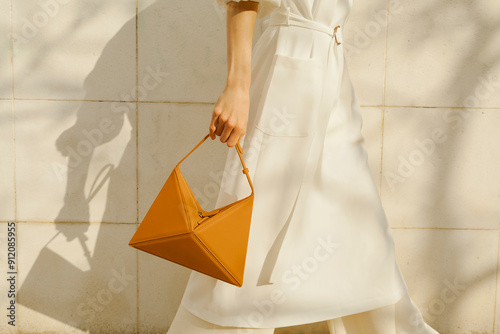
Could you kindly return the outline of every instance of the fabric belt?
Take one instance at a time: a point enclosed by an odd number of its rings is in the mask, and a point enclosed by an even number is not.
[[[270,15],[268,25],[286,25],[297,26],[317,30],[325,33],[332,37],[332,39],[335,39],[336,44],[339,45],[343,42],[342,35],[342,27],[339,25],[333,28],[319,22],[305,18],[304,17],[291,12],[289,7],[287,7],[286,10],[280,8],[273,11]]]

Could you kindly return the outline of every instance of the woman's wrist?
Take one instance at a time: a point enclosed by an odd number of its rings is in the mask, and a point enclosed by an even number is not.
[[[244,74],[240,74],[238,75],[228,75],[226,83],[226,87],[240,89],[249,90],[251,82],[250,75]]]

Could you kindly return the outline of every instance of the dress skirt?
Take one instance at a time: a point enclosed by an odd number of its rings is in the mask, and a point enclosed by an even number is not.
[[[253,47],[249,121],[246,134],[239,140],[254,188],[254,200],[243,285],[238,287],[195,271],[191,273],[181,304],[194,315],[216,325],[254,328],[269,328],[284,327],[338,318],[395,304],[409,294],[395,258],[393,238],[380,199],[377,187],[371,175],[361,133],[362,121],[360,108],[345,63],[341,32],[353,0],[281,0],[261,0],[262,10],[258,16],[267,14],[263,23],[264,30]],[[235,149],[230,149],[226,163],[216,204],[217,208],[248,196],[251,191]],[[417,308],[410,308],[418,313],[415,328],[428,328],[428,331],[403,333],[437,333],[425,324]],[[414,319],[414,315],[408,314],[402,317]],[[221,4],[230,0],[217,0]]]
[[[422,320],[421,315],[418,309],[411,300],[407,293],[401,300],[396,303],[371,310],[342,317],[327,320],[326,325],[330,334],[399,334],[438,333]],[[215,333],[222,334],[271,334],[275,332],[273,328],[247,328],[228,326],[220,326],[216,324],[208,322],[196,316],[189,311],[181,304],[178,309],[169,329],[166,334],[211,334]]]

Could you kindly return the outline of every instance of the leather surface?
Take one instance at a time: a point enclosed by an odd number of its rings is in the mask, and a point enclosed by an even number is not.
[[[242,287],[250,227],[254,196],[254,190],[246,167],[243,160],[241,147],[238,142],[235,147],[239,156],[252,191],[249,196],[235,202],[210,211],[204,211],[183,176],[179,168],[180,163],[208,138],[208,135],[197,145],[175,166],[129,243],[130,246],[234,285]]]

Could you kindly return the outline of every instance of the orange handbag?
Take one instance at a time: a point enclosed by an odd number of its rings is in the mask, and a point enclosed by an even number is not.
[[[243,166],[243,172],[246,176],[252,190],[249,196],[227,205],[208,212],[202,209],[198,201],[193,194],[179,168],[180,163],[208,138],[208,133],[174,168],[129,243],[130,246],[239,287],[242,287],[254,197],[254,189],[242,156],[243,151],[238,141],[235,147]]]

